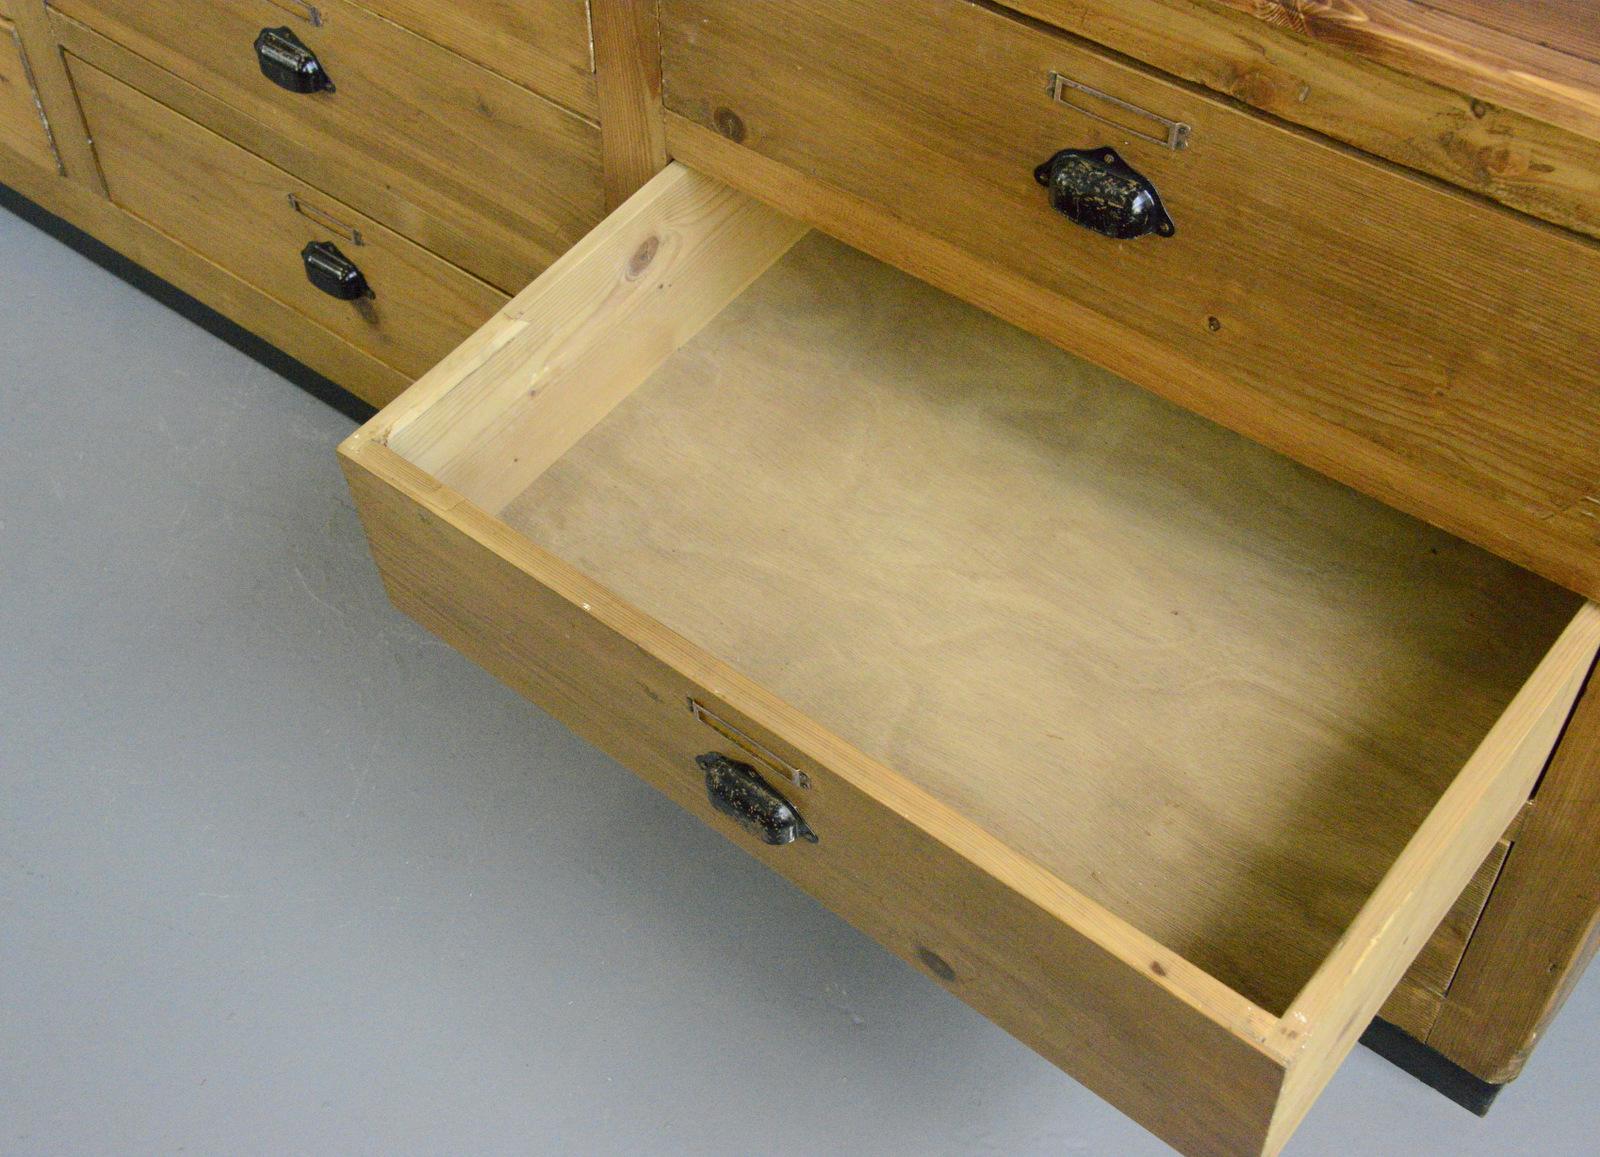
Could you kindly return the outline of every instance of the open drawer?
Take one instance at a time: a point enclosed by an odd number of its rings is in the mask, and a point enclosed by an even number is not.
[[[398,606],[1181,1150],[1228,1155],[1278,1150],[1528,796],[1600,646],[1600,608],[1218,428],[676,164],[643,189],[456,352],[343,446],[342,458],[386,585]]]

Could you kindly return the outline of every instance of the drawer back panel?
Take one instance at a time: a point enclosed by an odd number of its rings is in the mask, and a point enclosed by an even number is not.
[[[873,233],[895,228],[935,240],[958,256],[912,269],[961,293],[995,271],[1042,302],[1029,325],[1083,355],[1359,487],[1591,595],[1600,595],[1600,548],[1589,513],[1600,514],[1600,248],[1180,86],[1043,27],[964,0],[913,0],[890,7],[853,0],[805,0],[769,8],[758,23],[735,0],[665,0],[662,26],[674,155],[745,186],[870,249]],[[1054,210],[1034,171],[1060,150],[1112,148],[1153,184],[1176,225],[1174,236],[1114,240],[1080,227]],[[783,200],[783,178],[752,175],[769,160],[849,198],[850,210]],[[1186,148],[1174,149],[1144,138],[1165,133],[1162,123],[1116,102],[1189,126]],[[1051,92],[1054,73],[1094,90],[1065,90],[1076,109]],[[851,233],[856,206],[876,215],[872,228]],[[985,304],[1016,319],[1022,311],[995,294]],[[913,267],[923,259],[910,240],[895,261]]]

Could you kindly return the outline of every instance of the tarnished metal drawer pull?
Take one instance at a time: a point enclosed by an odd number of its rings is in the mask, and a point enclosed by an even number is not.
[[[1169,238],[1177,231],[1153,183],[1131,167],[1109,146],[1083,150],[1061,150],[1034,171],[1036,180],[1048,190],[1052,206],[1075,223],[1114,239],[1130,239],[1152,233]]]
[[[254,45],[261,71],[266,78],[287,91],[302,94],[334,91],[335,87],[329,75],[314,52],[288,27],[262,29]]]
[[[698,756],[696,762],[704,772],[708,798],[716,811],[733,819],[743,828],[769,845],[780,846],[802,840],[816,844],[819,839],[789,802],[768,785],[754,767],[714,752]]]

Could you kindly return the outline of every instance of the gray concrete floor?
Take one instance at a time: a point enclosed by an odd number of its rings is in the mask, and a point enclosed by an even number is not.
[[[697,1154],[1162,1154],[1163,1145],[410,623],[386,604],[332,454],[349,421],[16,219],[0,211],[0,962],[0,1151],[10,1154],[692,1153]],[[1600,1153],[1599,1061],[1589,1043],[1600,1024],[1600,975],[1583,986],[1522,1079],[1481,1122],[1361,1049],[1353,1056],[1289,1150],[1292,1155]]]

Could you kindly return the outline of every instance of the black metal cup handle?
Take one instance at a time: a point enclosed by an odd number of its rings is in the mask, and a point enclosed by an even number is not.
[[[302,94],[336,91],[334,83],[314,52],[288,27],[263,28],[253,44],[261,71],[266,78],[287,91]]]
[[[1177,231],[1153,183],[1126,163],[1110,146],[1092,149],[1060,151],[1035,169],[1035,178],[1048,192],[1053,207],[1074,222],[1104,236],[1126,240],[1150,234],[1171,238]]]
[[[819,839],[794,808],[783,796],[769,786],[754,767],[714,752],[698,756],[696,762],[704,773],[709,801],[716,811],[733,819],[743,828],[769,845],[782,846],[801,840],[815,844]]]
[[[308,280],[313,286],[332,297],[345,302],[376,297],[359,267],[347,257],[332,242],[312,242],[303,249],[301,254]]]

